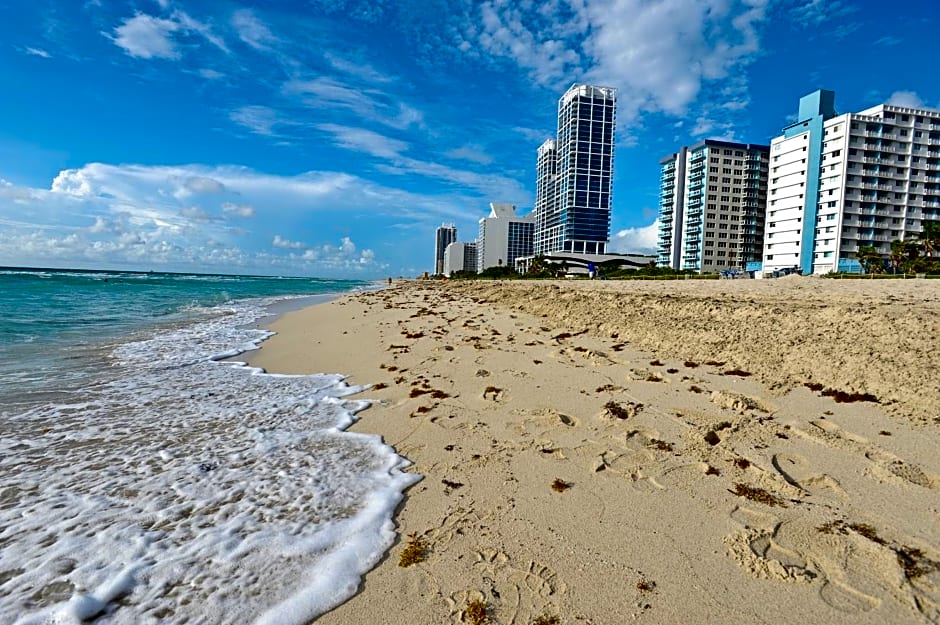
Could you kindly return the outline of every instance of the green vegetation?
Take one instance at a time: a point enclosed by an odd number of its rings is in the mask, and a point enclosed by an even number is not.
[[[940,274],[940,221],[924,221],[922,231],[916,239],[896,240],[891,243],[889,256],[885,258],[874,246],[859,246],[857,253],[857,259],[869,276],[882,275],[886,277],[890,275],[919,274]]]

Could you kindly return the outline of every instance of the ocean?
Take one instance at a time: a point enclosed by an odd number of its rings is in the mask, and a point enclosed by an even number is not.
[[[405,489],[419,477],[400,471],[408,464],[377,437],[343,431],[368,402],[343,398],[362,389],[345,385],[342,375],[272,376],[230,359],[255,348],[270,334],[258,328],[276,311],[375,286],[361,281],[176,274],[0,269],[0,623],[215,623],[304,624],[348,598],[394,540],[393,513]]]

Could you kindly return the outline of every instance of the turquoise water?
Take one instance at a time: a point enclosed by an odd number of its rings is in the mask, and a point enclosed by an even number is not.
[[[48,392],[86,381],[88,371],[102,364],[94,361],[101,352],[128,338],[155,328],[190,322],[224,312],[220,306],[234,301],[253,300],[268,304],[279,298],[342,293],[371,286],[368,282],[348,280],[181,274],[10,269],[0,269],[0,404],[24,397],[23,392]]]
[[[0,546],[0,622],[19,625],[189,623],[304,625],[350,596],[396,538],[392,516],[405,488],[419,478],[400,470],[408,464],[378,437],[344,431],[368,402],[343,398],[367,389],[347,386],[341,374],[271,375],[227,358],[257,347],[270,333],[260,328],[276,308],[295,307],[317,298],[374,286],[361,281],[96,272],[0,270]]]

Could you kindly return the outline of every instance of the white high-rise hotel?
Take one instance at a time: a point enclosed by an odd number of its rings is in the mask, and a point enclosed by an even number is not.
[[[857,113],[835,114],[833,91],[820,90],[801,98],[798,120],[771,141],[769,186],[762,269],[765,274],[780,269],[799,268],[804,274],[857,269],[857,253],[860,246],[873,246],[887,258],[892,241],[915,238],[922,230],[923,220],[940,220],[940,112],[883,104]]]
[[[604,254],[609,237],[616,106],[616,89],[575,83],[559,100],[557,139],[547,139],[538,149],[535,213],[534,253],[570,252],[584,254]]]

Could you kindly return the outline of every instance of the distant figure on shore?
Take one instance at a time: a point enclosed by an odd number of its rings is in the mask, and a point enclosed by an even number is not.
[[[392,279],[390,276],[388,279],[388,285],[391,286],[392,284]]]
[[[589,262],[587,267],[588,271],[589,279],[593,280],[595,278],[596,272],[596,267],[594,263],[593,262]]]

